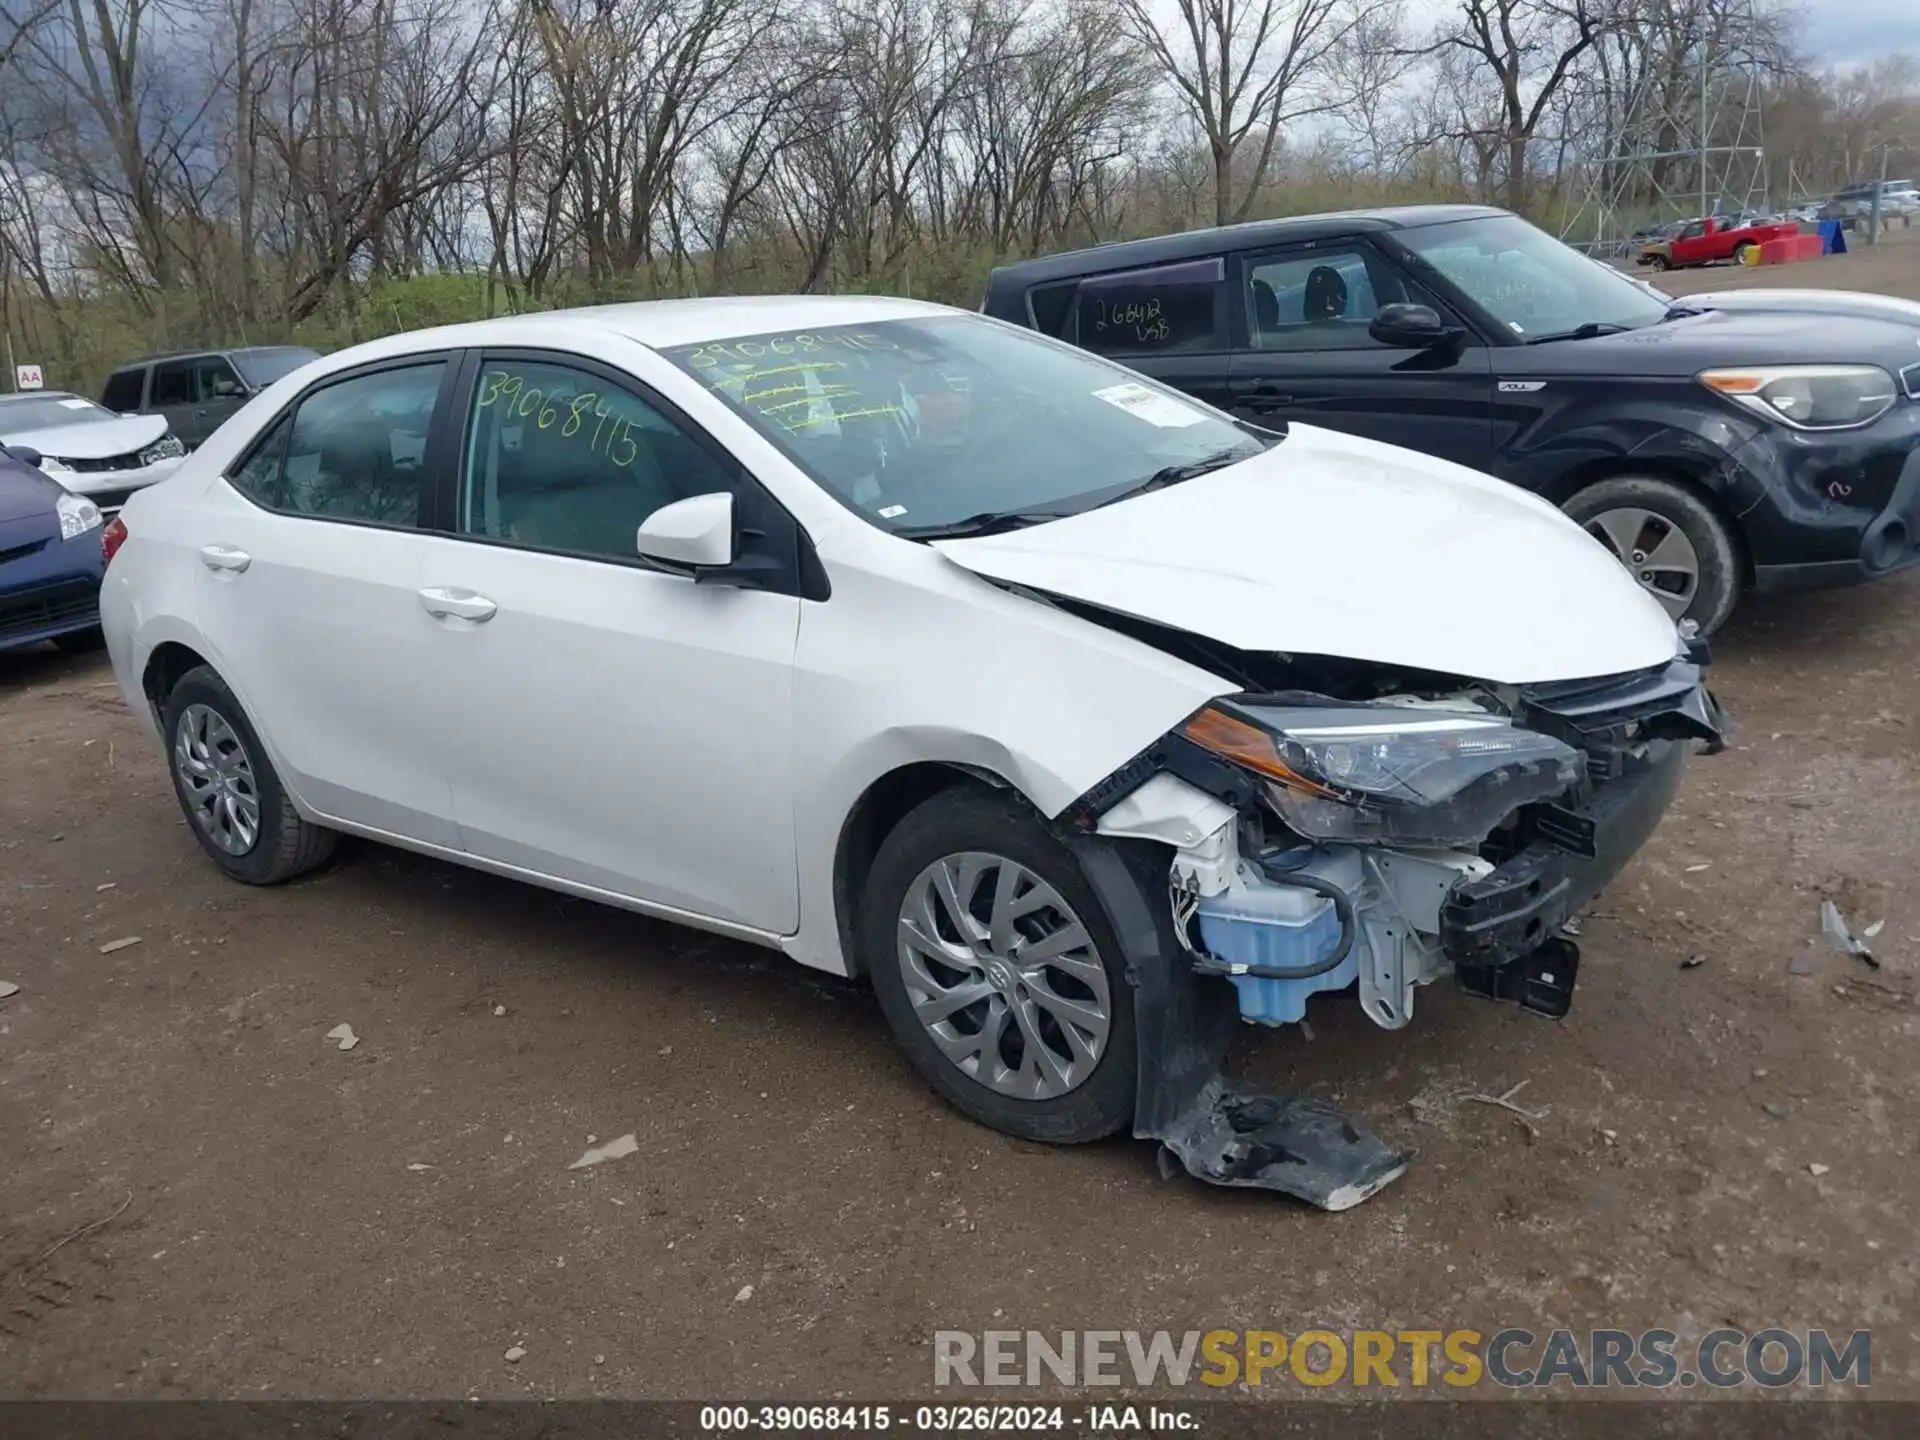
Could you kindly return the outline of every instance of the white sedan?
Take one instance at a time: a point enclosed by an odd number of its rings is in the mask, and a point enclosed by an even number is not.
[[[107,515],[115,514],[129,494],[168,477],[178,468],[186,449],[163,416],[117,415],[86,398],[59,391],[39,391],[0,396],[0,444],[38,453],[42,471],[57,478],[69,491],[89,497]]]
[[[1316,1101],[1260,1095],[1217,1074],[1231,1021],[1296,1022],[1313,992],[1351,987],[1377,1024],[1406,1025],[1418,987],[1450,972],[1469,993],[1564,1013],[1577,959],[1560,926],[1620,868],[1667,808],[1691,741],[1719,734],[1695,648],[1609,554],[1545,501],[1433,458],[1309,428],[1258,430],[1080,350],[970,313],[886,298],[677,301],[521,317],[392,337],[326,357],[254,398],[159,490],[136,495],[109,528],[102,617],[119,686],[162,744],[192,835],[238,881],[277,883],[321,863],[344,831],[779,949],[809,967],[868,976],[911,1063],[964,1113],[1018,1136],[1073,1143],[1134,1126],[1210,1181],[1284,1189],[1337,1209],[1390,1181],[1406,1159]]]

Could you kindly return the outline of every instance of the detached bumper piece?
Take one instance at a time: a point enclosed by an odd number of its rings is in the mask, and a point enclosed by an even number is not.
[[[1401,1176],[1411,1162],[1411,1152],[1393,1149],[1328,1102],[1302,1096],[1274,1097],[1218,1075],[1187,1113],[1188,1128],[1162,1136],[1161,1171],[1170,1178],[1178,1166],[1196,1178],[1221,1186],[1280,1190],[1332,1213],[1352,1208]]]
[[[1089,837],[1068,841],[1111,918],[1134,991],[1138,1071],[1134,1135],[1160,1142],[1162,1175],[1184,1172],[1209,1184],[1284,1192],[1325,1210],[1342,1210],[1360,1203],[1405,1172],[1413,1153],[1386,1145],[1361,1122],[1318,1099],[1267,1094],[1221,1074],[1227,1048],[1240,1023],[1238,998],[1229,980],[1197,972],[1175,936],[1166,899],[1166,861],[1159,847],[1147,842]]]

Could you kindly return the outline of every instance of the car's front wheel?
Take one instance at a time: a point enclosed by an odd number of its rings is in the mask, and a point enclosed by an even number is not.
[[[1652,476],[1617,476],[1583,488],[1564,504],[1565,511],[1606,547],[1675,620],[1694,619],[1703,634],[1711,634],[1725,622],[1737,599],[1742,571],[1737,541],[1728,522],[1704,499],[1679,482]]]
[[[323,863],[334,850],[337,833],[303,820],[293,807],[250,721],[221,677],[210,667],[198,666],[182,676],[166,697],[162,719],[172,781],[189,827],[205,852],[230,876],[247,884],[266,885],[288,880]]]
[[[963,785],[934,796],[904,817],[883,844],[868,877],[860,917],[860,952],[887,1020],[914,1067],[961,1112],[1002,1132],[1037,1141],[1074,1144],[1105,1138],[1126,1126],[1133,1115],[1136,1066],[1132,994],[1108,919],[1074,858],[1031,811],[1010,797]]]

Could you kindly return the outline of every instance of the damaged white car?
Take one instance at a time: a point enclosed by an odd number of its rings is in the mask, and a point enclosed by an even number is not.
[[[777,948],[808,966],[868,976],[911,1063],[963,1112],[1018,1136],[1075,1143],[1130,1127],[1212,1182],[1268,1187],[1341,1209],[1398,1175],[1406,1159],[1330,1107],[1225,1081],[1218,1066],[1234,1021],[1294,1022],[1312,993],[1350,987],[1378,1025],[1408,1024],[1419,988],[1449,974],[1467,991],[1557,1016],[1571,1000],[1577,956],[1561,927],[1637,850],[1669,803],[1693,743],[1719,744],[1721,718],[1701,679],[1705,654],[1592,538],[1543,500],[1444,462],[1318,429],[1257,430],[1075,348],[975,315],[902,300],[805,298],[675,302],[530,316],[395,337],[326,357],[253,399],[162,487],[134,495],[108,531],[102,618],[120,687],[153,727],[196,840],[236,880],[271,884],[317,865],[345,831]]]

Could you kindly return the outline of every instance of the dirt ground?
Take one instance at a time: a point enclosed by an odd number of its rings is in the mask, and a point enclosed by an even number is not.
[[[1064,1152],[1005,1140],[950,1113],[906,1069],[867,994],[759,951],[364,844],[303,884],[255,892],[224,882],[185,833],[159,758],[122,707],[102,661],[39,652],[0,657],[0,976],[23,987],[0,1005],[0,1395],[900,1397],[928,1390],[934,1329],[1476,1328],[1873,1328],[1874,1394],[1920,1397],[1913,1227],[1920,959],[1920,573],[1866,589],[1746,603],[1720,645],[1714,685],[1740,727],[1727,754],[1694,761],[1678,809],[1586,921],[1579,999],[1560,1025],[1432,987],[1407,1031],[1382,1033],[1339,996],[1317,999],[1306,1034],[1245,1031],[1234,1065],[1265,1083],[1333,1097],[1420,1153],[1403,1181],[1345,1216],[1159,1177],[1150,1147],[1126,1140]],[[1692,274],[1674,288],[1783,281],[1920,293],[1920,243],[1791,270]],[[1881,920],[1879,972],[1812,942],[1820,897],[1834,896],[1858,928]],[[590,1170],[567,1169],[585,1147],[632,1131],[639,1152]],[[1521,1083],[1538,1132],[1463,1093],[1500,1094]],[[349,1053],[322,1038],[344,1021],[361,1037]]]

